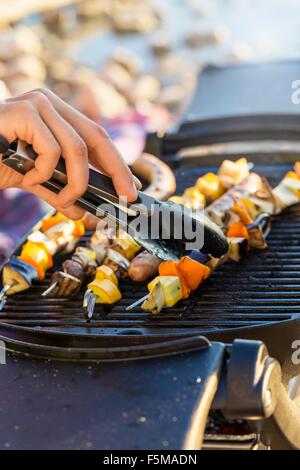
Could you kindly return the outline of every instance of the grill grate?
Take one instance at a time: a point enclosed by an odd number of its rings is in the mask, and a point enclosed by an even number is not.
[[[91,338],[100,336],[111,342],[117,337],[120,343],[122,335],[135,344],[163,339],[172,335],[176,337],[199,334],[214,338],[229,338],[233,336],[248,336],[252,326],[259,332],[271,324],[283,324],[300,319],[300,207],[294,207],[274,220],[269,240],[269,250],[251,253],[238,264],[230,262],[225,264],[189,299],[155,317],[143,312],[138,308],[130,312],[125,312],[125,307],[146,293],[146,284],[134,284],[128,280],[121,282],[123,298],[118,304],[109,309],[102,310],[101,306],[96,307],[97,316],[88,326],[83,316],[82,305],[82,292],[76,297],[70,300],[60,299],[44,299],[39,296],[47,288],[51,272],[45,280],[28,291],[10,298],[1,314],[1,321],[7,324],[33,328],[36,332],[42,330],[48,332],[87,337]],[[215,171],[212,167],[202,168],[195,166],[182,166],[176,170],[178,193],[195,182],[196,178],[208,171]],[[257,165],[254,170],[266,176],[273,186],[291,166],[278,165]]]

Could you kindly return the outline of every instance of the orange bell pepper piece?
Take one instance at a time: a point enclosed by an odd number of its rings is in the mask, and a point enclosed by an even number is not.
[[[45,232],[54,226],[57,225],[62,222],[69,219],[61,213],[57,212],[54,216],[48,218],[42,221],[42,226],[41,230],[45,233]],[[81,219],[76,221],[72,221],[74,225],[73,235],[76,237],[82,237],[85,233],[85,227],[83,222]]]
[[[242,201],[237,201],[235,202],[234,203],[232,209],[234,213],[235,213],[239,216],[241,220],[244,225],[248,225],[252,223],[254,221],[253,220],[244,204],[243,203]]]
[[[41,231],[44,232],[48,231],[50,228],[60,223],[68,218],[61,213],[57,212],[55,215],[45,219],[42,222],[42,226]]]
[[[82,220],[80,219],[81,220],[74,221],[75,225],[75,230],[74,228],[73,234],[75,237],[79,237],[81,238],[85,233],[85,226]]]
[[[179,263],[178,268],[179,271],[184,278],[190,290],[194,290],[198,288],[201,283],[211,275],[211,269],[207,266],[187,256],[184,256]]]
[[[159,266],[159,275],[162,276],[175,276],[179,277],[180,281],[183,298],[188,298],[190,293],[190,290],[183,275],[181,274],[178,268],[180,262],[179,261],[169,260],[171,261],[166,261],[162,262]]]
[[[18,257],[18,258],[35,268],[38,274],[39,280],[43,280],[45,277],[45,272],[41,265],[38,263],[32,258],[26,255],[22,255]]]
[[[248,240],[249,236],[248,231],[246,227],[243,222],[240,221],[235,223],[231,224],[227,232],[227,237],[247,238]]]

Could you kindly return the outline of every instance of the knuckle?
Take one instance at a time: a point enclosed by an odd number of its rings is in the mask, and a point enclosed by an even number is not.
[[[42,95],[47,98],[51,95],[51,91],[45,87],[39,87],[34,90],[33,91],[38,93]]]
[[[27,115],[25,116],[31,115],[36,113],[35,109],[33,105],[29,100],[24,99],[15,104],[16,108],[17,106],[18,113],[23,114]]]
[[[53,141],[51,145],[50,145],[48,150],[49,154],[55,158],[56,159],[60,157],[62,151],[60,145],[55,141]]]
[[[94,131],[97,135],[99,138],[99,134],[102,138],[109,139],[110,139],[110,137],[106,130],[101,126],[95,123],[93,123],[94,125]]]
[[[88,151],[87,152],[87,147],[84,141],[80,138],[76,138],[73,143],[73,150],[75,154],[81,157],[87,157]]]
[[[30,101],[37,107],[47,106],[49,102],[48,103],[48,99],[43,93],[40,89],[36,89],[32,91],[28,94]]]
[[[52,177],[53,171],[50,167],[43,165],[36,165],[36,168],[38,173],[40,177],[43,182],[48,180]]]

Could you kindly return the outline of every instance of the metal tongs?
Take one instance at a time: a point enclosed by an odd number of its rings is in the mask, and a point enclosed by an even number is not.
[[[101,217],[105,216],[126,230],[136,241],[140,245],[148,251],[163,260],[178,259],[186,253],[186,240],[183,234],[179,239],[176,235],[176,224],[181,223],[191,222],[195,228],[203,230],[201,251],[218,258],[228,251],[228,243],[221,230],[206,217],[197,215],[191,211],[182,211],[180,206],[172,203],[162,202],[151,197],[139,191],[137,200],[133,203],[128,203],[116,194],[111,178],[90,168],[89,182],[87,190],[84,195],[77,200],[76,204],[92,214]],[[32,147],[24,142],[19,140],[13,142],[3,153],[2,163],[24,175],[34,167],[34,162],[37,156]],[[50,180],[42,185],[54,193],[59,193],[67,182],[66,170],[63,158],[61,158]],[[141,227],[152,227],[153,217],[157,218],[159,236],[153,237],[150,229],[141,231]],[[168,233],[165,237],[167,220],[169,221]],[[171,214],[174,210],[177,218]],[[186,216],[189,220],[183,220]]]

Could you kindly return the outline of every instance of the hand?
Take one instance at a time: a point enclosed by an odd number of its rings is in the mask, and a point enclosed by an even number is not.
[[[129,201],[134,201],[137,196],[137,188],[140,189],[141,184],[133,175],[104,129],[67,104],[49,90],[39,89],[6,100],[0,104],[0,132],[10,143],[18,138],[32,145],[38,156],[35,162],[35,168],[23,176],[19,174],[0,163],[0,189],[15,187],[26,189],[44,200],[70,218],[78,219],[83,216],[83,210],[73,204],[85,192],[88,184],[89,162],[97,169],[111,177],[118,195],[127,196]],[[65,160],[67,172],[68,184],[57,196],[40,185],[50,179],[61,155]]]

